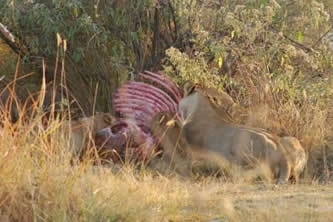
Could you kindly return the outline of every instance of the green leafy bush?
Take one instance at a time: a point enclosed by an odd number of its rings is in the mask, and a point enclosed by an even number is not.
[[[25,65],[34,66],[29,71],[37,72],[34,79],[38,87],[42,76],[42,58],[47,63],[46,77],[48,81],[53,80],[55,71],[60,77],[62,62],[67,79],[67,85],[87,113],[91,113],[93,108],[102,111],[111,110],[111,94],[120,84],[134,73],[144,69],[157,67],[164,54],[164,49],[170,46],[173,42],[177,41],[177,37],[172,26],[172,6],[167,4],[160,4],[155,1],[145,0],[129,1],[91,1],[87,0],[73,1],[64,1],[60,0],[50,1],[29,1],[21,0],[17,1],[3,0],[0,3],[0,22],[6,25],[16,38],[16,44],[22,56]],[[63,49],[63,45],[57,45],[57,35],[66,41],[66,53]]]

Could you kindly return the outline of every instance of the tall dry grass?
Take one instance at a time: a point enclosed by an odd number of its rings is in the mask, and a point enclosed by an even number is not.
[[[209,218],[210,214],[199,215],[196,210],[201,207],[191,198],[192,188],[187,187],[187,183],[176,179],[169,179],[163,176],[157,176],[144,169],[138,169],[133,165],[128,164],[117,171],[93,163],[94,161],[88,159],[78,164],[73,164],[71,150],[68,134],[69,130],[62,130],[66,121],[58,118],[51,119],[47,126],[43,125],[43,119],[44,113],[39,112],[38,102],[34,108],[36,114],[28,120],[20,119],[14,124],[8,119],[8,115],[2,115],[2,123],[0,145],[0,221],[162,221],[167,218],[173,218],[177,220],[199,220]],[[3,109],[4,114],[10,111]],[[23,112],[19,116],[26,116]]]

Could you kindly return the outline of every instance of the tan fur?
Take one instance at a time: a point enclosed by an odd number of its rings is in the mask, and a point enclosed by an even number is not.
[[[69,121],[65,123],[64,128],[71,131],[68,133],[70,141],[71,150],[74,155],[80,156],[87,147],[91,141],[94,135],[97,131],[106,127],[110,125],[116,119],[111,114],[105,113],[97,113],[96,115],[89,117],[82,118],[78,120],[74,121]]]
[[[217,90],[218,89],[212,88],[205,88],[201,86],[198,84],[194,84],[190,82],[188,82],[184,84],[184,97],[188,96],[189,95],[194,92],[198,92],[207,97],[209,102],[214,109],[219,115],[222,118],[230,122],[243,122],[247,119],[248,111],[235,102],[234,101],[231,96],[229,96],[226,92]]]
[[[222,119],[223,117],[226,121],[249,126],[254,126],[258,124],[258,120],[265,122],[265,128],[272,130],[279,131],[281,136],[282,133],[283,135],[282,124],[267,117],[268,113],[273,114],[274,111],[266,104],[257,104],[250,107],[244,107],[234,101],[226,92],[218,90],[214,88],[207,88],[203,87],[198,84],[194,84],[190,82],[184,83],[184,98],[195,91],[200,93],[208,98],[210,103],[216,112],[217,112]],[[257,113],[261,113],[264,114],[260,116],[259,119]]]
[[[166,112],[157,113],[153,118],[151,126],[152,133],[155,137],[159,138],[159,145],[163,150],[163,155],[162,160],[169,164],[169,167],[184,176],[189,175],[191,166],[188,164],[190,160],[188,156],[189,152],[187,143],[182,133],[182,125],[176,117],[170,113]]]
[[[305,165],[302,157],[300,161],[294,161],[290,160],[290,156],[297,155],[297,151],[293,150],[295,146],[295,140],[292,141],[294,145],[290,145],[290,139],[282,139],[284,145],[281,145],[280,138],[268,133],[261,129],[250,128],[234,124],[221,116],[214,106],[210,103],[209,99],[199,91],[194,91],[181,100],[179,106],[179,110],[184,123],[184,136],[191,148],[202,153],[214,153],[214,155],[239,165],[252,167],[264,164],[268,165],[275,176],[279,178],[279,183],[286,183],[295,169],[298,171],[302,169],[295,162],[301,162],[301,165]],[[297,146],[299,151],[301,146]]]
[[[290,176],[292,183],[297,183],[300,175],[304,169],[307,162],[307,156],[304,149],[297,138],[288,136],[281,138],[280,142],[284,149],[287,156],[288,161],[290,162],[291,168],[291,174]]]

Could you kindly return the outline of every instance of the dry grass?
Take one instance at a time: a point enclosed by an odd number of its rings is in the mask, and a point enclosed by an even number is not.
[[[312,182],[303,180],[303,184],[294,186],[290,185],[278,186],[270,184],[257,184],[241,179],[228,182],[211,177],[198,179],[173,176],[161,175],[150,169],[128,165],[122,167],[93,165],[89,160],[77,165],[70,165],[70,144],[64,131],[58,130],[64,123],[60,120],[52,120],[46,129],[41,126],[41,115],[37,115],[27,123],[17,122],[15,128],[5,117],[0,143],[0,221],[173,221],[329,221],[333,221],[333,189],[331,185],[319,185]]]
[[[258,105],[249,108],[248,118],[246,124],[250,126],[268,129],[268,131],[281,136],[293,136],[299,139],[302,145],[305,149],[309,157],[308,163],[306,169],[306,175],[313,178],[315,177],[326,181],[330,179],[331,175],[332,167],[333,144],[332,141],[333,132],[332,123],[332,118],[328,117],[332,114],[332,108],[328,106],[324,108],[306,101],[302,104],[294,105],[297,103],[291,100],[287,102],[281,103],[275,100],[271,101],[267,100],[262,103],[266,105]]]

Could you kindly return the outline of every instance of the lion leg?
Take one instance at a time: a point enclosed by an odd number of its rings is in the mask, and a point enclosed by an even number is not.
[[[192,175],[192,158],[190,150],[184,145],[182,144],[184,147],[180,148],[181,145],[178,140],[175,145],[165,146],[166,150],[165,148],[163,155],[163,159],[168,163],[170,168],[178,173],[182,176],[187,177]]]
[[[289,179],[291,174],[291,167],[287,160],[285,158],[282,158],[281,162],[280,160],[280,166],[279,179],[278,183],[280,184],[284,184],[284,183],[288,182]]]
[[[290,180],[292,184],[297,184],[298,180],[298,175],[295,170],[296,169],[292,169],[291,171]]]
[[[170,163],[174,170],[182,176],[187,177],[192,175],[192,171],[191,160],[190,160],[186,158],[182,158],[179,154],[176,154],[171,157]]]

